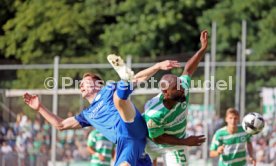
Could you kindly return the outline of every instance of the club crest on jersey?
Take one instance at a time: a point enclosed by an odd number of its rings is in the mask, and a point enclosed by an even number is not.
[[[181,107],[182,109],[186,109],[187,106],[186,101],[182,103],[181,102]]]
[[[101,98],[101,94],[98,94],[95,99],[95,101],[97,101]]]
[[[241,142],[246,142],[246,137],[244,136],[240,138]]]
[[[154,121],[150,119],[147,123],[148,128],[153,128],[157,127],[157,125]]]

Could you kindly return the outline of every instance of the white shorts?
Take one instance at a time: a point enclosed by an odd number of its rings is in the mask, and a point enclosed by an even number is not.
[[[149,139],[147,139],[147,144],[145,149],[146,153],[148,153],[152,161],[153,160],[157,158],[162,156],[164,160],[165,166],[186,166],[188,165],[187,154],[187,150],[185,150],[185,146],[171,146],[165,147],[156,144]]]
[[[182,150],[178,150],[166,152],[163,156],[164,161],[165,165],[166,166],[186,166],[188,165],[188,161],[187,150],[183,150],[185,149]]]

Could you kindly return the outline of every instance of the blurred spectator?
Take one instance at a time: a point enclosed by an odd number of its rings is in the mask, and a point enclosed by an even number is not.
[[[27,146],[26,144],[27,148],[27,152],[29,161],[29,164],[27,165],[34,166],[35,166],[35,155],[37,154],[34,148],[33,143],[33,139],[31,138],[30,137],[27,141]]]
[[[24,143],[20,142],[16,144],[16,151],[18,155],[18,160],[19,166],[25,166],[26,149],[26,145]]]
[[[112,156],[114,149],[113,143],[107,140],[99,131],[95,130],[93,130],[89,135],[87,142],[87,148],[89,152],[91,155],[91,166],[110,166],[111,164]]]
[[[15,141],[16,137],[12,128],[10,127],[9,127],[6,134],[5,139],[8,140],[8,144],[12,147],[14,147],[16,140]]]
[[[4,154],[8,154],[8,153],[12,152],[12,147],[5,141],[3,141],[2,144],[0,152]]]
[[[36,119],[33,124],[33,128],[34,134],[38,133],[40,131],[41,127],[41,122],[37,119]]]
[[[40,150],[37,156],[38,156],[36,163],[37,163],[36,166],[48,166],[48,162],[50,159],[49,155],[50,157],[50,155],[48,147],[46,145],[42,145],[40,148]]]
[[[41,120],[40,116],[36,116],[34,121],[31,121],[25,114],[18,114],[15,122],[10,124],[1,122],[0,127],[0,145],[5,140],[6,144],[4,150],[6,147],[11,154],[7,160],[8,161],[13,160],[19,164],[20,164],[17,160],[17,156],[21,158],[25,165],[32,166],[33,164],[37,166],[43,165],[47,165],[50,158],[51,128],[48,122]],[[57,146],[56,150],[57,154],[56,158],[58,162],[64,159],[69,162],[76,161],[90,161],[90,155],[87,149],[87,138],[90,132],[91,128],[83,128],[85,129],[75,131],[68,133],[67,131],[57,132]],[[261,133],[252,137],[252,141],[258,161],[257,165],[260,165],[270,163],[276,165],[276,125],[273,126],[273,116],[265,116],[265,127]],[[191,135],[200,134],[204,133],[204,118],[202,110],[189,110],[190,121],[189,119],[187,126],[187,133]],[[211,119],[209,125],[210,134],[223,125],[224,120],[216,116],[210,115]],[[190,154],[190,158],[194,160],[202,159],[202,147],[189,147]],[[68,113],[68,116],[72,113]]]
[[[73,145],[74,141],[74,130],[66,130],[66,143]],[[75,116],[74,115],[72,112],[68,112],[67,115],[68,118],[71,117]]]
[[[275,136],[272,144],[271,142],[270,150],[270,154],[268,155],[270,155],[270,159],[273,164],[276,165],[276,138]]]
[[[9,140],[14,140],[15,139],[15,135],[12,129],[13,128],[8,128],[6,135],[6,139]]]

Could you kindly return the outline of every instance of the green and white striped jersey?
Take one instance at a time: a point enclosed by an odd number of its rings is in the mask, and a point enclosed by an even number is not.
[[[110,166],[111,164],[112,155],[113,145],[114,147],[113,143],[106,139],[99,131],[95,130],[91,131],[88,137],[87,146],[89,146],[93,148],[96,152],[104,156],[105,160],[106,161],[102,161],[97,157],[99,156],[93,155],[91,157],[91,165],[96,166]]]
[[[150,139],[151,138],[155,138],[161,135],[166,134],[175,136],[178,138],[184,138],[186,134],[187,116],[187,109],[189,101],[189,91],[191,79],[188,75],[184,75],[180,77],[182,87],[185,89],[186,102],[181,103],[177,103],[171,110],[167,109],[163,104],[163,100],[164,98],[163,94],[160,94],[148,101],[145,106],[145,112],[143,116],[147,124]]]
[[[213,137],[212,142],[210,148],[211,151],[215,151],[219,148],[217,147],[224,145],[224,152],[220,156],[219,162],[219,166],[242,166],[246,165],[246,146],[247,142],[250,142],[251,136],[244,131],[241,125],[238,125],[238,129],[236,133],[232,134],[229,133],[226,126],[216,131],[215,135]]]

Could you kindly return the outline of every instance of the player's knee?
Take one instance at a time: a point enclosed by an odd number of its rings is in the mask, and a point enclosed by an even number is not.
[[[134,121],[134,117],[129,117],[131,118],[122,118],[123,122],[128,123],[133,123]]]
[[[122,80],[118,82],[117,85],[117,94],[120,99],[125,100],[127,99],[132,92],[133,90],[133,84],[128,82],[126,82]]]
[[[121,163],[120,164],[119,166],[132,166],[126,161],[124,161]]]

